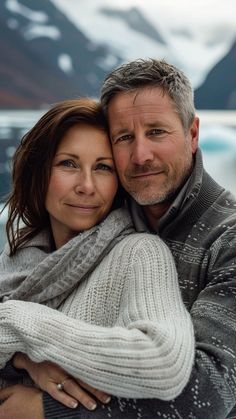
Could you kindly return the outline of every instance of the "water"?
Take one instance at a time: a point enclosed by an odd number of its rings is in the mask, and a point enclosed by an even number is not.
[[[226,112],[208,112],[202,111],[198,112],[201,121],[200,136],[200,146],[202,150],[204,164],[206,169],[217,182],[227,189],[231,190],[236,197],[236,112],[232,111]],[[32,127],[32,126],[45,111],[0,111],[0,198],[3,202],[3,195],[9,187],[9,179],[10,175],[9,170],[10,162],[12,155],[19,140],[26,130]],[[6,211],[0,217],[0,251],[6,239],[4,231],[4,227],[7,215]]]
[[[204,166],[211,176],[220,184],[231,191],[236,197],[236,114],[235,116],[235,127],[232,127],[220,125],[203,125],[201,129],[200,145],[203,155]]]

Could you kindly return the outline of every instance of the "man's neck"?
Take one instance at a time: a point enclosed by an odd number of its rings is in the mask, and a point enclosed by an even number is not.
[[[170,206],[172,204],[169,202],[165,202],[167,203],[163,203],[150,206],[144,206],[143,209],[146,219],[147,218],[149,226],[151,227],[151,229],[155,231],[157,228],[159,219],[164,215]]]

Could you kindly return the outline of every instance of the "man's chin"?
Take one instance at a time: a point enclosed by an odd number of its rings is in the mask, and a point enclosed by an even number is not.
[[[165,197],[160,197],[154,196],[156,197],[150,196],[142,196],[135,194],[131,194],[132,197],[139,205],[144,206],[156,205],[164,203],[166,201]]]
[[[166,204],[171,204],[175,199],[179,192],[179,187],[177,190],[171,191],[166,192],[162,194],[151,194],[145,193],[147,194],[141,194],[133,192],[129,192],[132,197],[139,205],[144,206],[151,206],[161,204],[161,205]]]

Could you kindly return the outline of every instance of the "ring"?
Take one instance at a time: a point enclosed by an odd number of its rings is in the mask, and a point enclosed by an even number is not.
[[[59,391],[63,391],[64,390],[65,382],[71,378],[69,377],[65,378],[61,383],[56,384],[57,388]]]
[[[59,383],[56,385],[58,390],[61,391],[64,389],[64,382],[60,382],[62,383]]]

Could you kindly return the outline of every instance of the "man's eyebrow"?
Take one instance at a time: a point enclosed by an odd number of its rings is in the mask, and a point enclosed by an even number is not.
[[[118,130],[114,130],[113,133],[111,130],[111,136],[115,136],[129,133],[132,132],[127,128],[122,128]]]
[[[112,136],[116,135],[115,136],[124,134],[131,133],[134,131],[127,128],[121,128],[117,130],[115,128],[114,131],[110,130],[110,135]],[[155,120],[153,121],[144,123],[144,127],[156,127],[158,124],[158,126],[163,123],[159,120]]]
[[[150,128],[159,126],[163,124],[164,123],[159,120],[154,120],[156,121],[150,122],[145,124],[145,126],[150,127]]]

